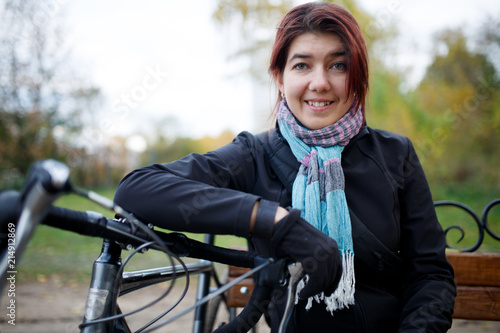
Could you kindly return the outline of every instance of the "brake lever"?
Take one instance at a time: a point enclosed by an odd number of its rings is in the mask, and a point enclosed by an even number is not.
[[[27,245],[33,234],[36,227],[45,215],[52,203],[56,200],[57,196],[69,187],[69,168],[63,163],[52,160],[44,160],[33,165],[31,170],[25,187],[22,194],[22,209],[15,228],[15,237],[9,245],[11,244],[14,249],[11,253],[15,253],[16,261],[19,261]],[[3,286],[9,269],[14,270],[14,265],[9,266],[8,253],[6,248],[0,255],[0,292],[3,292]]]
[[[35,163],[28,178],[31,178],[31,186],[25,190],[23,201],[23,208],[20,215],[16,229],[16,237],[15,239],[16,251],[23,252],[37,225],[43,218],[52,203],[56,200],[58,196],[68,188],[70,171],[68,166],[60,162],[50,159]]]
[[[303,269],[301,263],[292,263],[288,265],[288,271],[289,275],[287,293],[287,300],[285,309],[284,314],[279,327],[278,333],[283,333],[290,319],[292,311],[294,304],[296,291],[298,282],[302,279],[305,274]]]

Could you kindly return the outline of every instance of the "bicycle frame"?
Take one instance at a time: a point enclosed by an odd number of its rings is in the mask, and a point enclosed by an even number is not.
[[[212,262],[205,260],[185,264],[187,272],[182,265],[169,266],[133,271],[123,272],[120,285],[117,289],[115,285],[121,264],[121,255],[122,249],[120,245],[105,239],[102,248],[101,253],[94,263],[88,295],[86,303],[83,324],[86,324],[94,320],[111,316],[122,313],[118,304],[113,301],[118,297],[152,285],[169,281],[176,278],[194,274],[199,275],[196,300],[198,301],[209,294],[210,281],[212,277],[217,286],[221,286]],[[116,320],[93,324],[82,328],[81,333],[87,333],[107,332],[128,333],[132,332],[127,323],[125,317]],[[207,303],[195,308],[195,312],[192,333],[202,333],[205,326],[205,318]],[[214,236],[206,234],[204,243],[214,244]]]

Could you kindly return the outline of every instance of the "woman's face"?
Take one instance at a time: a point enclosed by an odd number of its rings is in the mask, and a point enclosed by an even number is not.
[[[289,108],[296,118],[306,127],[312,130],[319,129],[337,122],[349,109],[353,101],[353,96],[348,96],[346,82],[347,74],[345,49],[338,35],[327,33],[320,34],[310,33],[303,33],[294,39],[291,43],[286,63],[281,77],[276,78],[280,92],[284,94]]]

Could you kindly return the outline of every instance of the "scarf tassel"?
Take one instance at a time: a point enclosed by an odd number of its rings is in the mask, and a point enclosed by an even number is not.
[[[306,306],[306,310],[311,309],[314,300],[318,303],[324,302],[326,305],[326,310],[333,314],[334,311],[341,310],[348,307],[354,303],[355,276],[354,273],[354,253],[350,251],[342,251],[342,262],[343,272],[337,288],[330,296],[325,296],[324,292],[309,298]],[[298,304],[300,291],[307,285],[309,278],[308,274],[298,283],[296,291],[295,304]]]

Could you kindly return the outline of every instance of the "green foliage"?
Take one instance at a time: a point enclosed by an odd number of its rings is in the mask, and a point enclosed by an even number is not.
[[[410,137],[416,136],[415,119],[414,117],[419,115],[415,113],[408,96],[400,92],[400,87],[402,83],[402,79],[398,72],[392,71],[388,71],[381,63],[377,66],[373,66],[370,74],[371,78],[370,83],[371,87],[369,92],[366,116],[368,125],[377,128],[381,128],[401,134]]]
[[[420,155],[426,155],[425,165],[432,179],[440,182],[461,184],[472,183],[485,186],[492,185],[500,190],[500,175],[496,170],[500,162],[498,154],[500,135],[500,89],[500,82],[498,78],[498,70],[489,60],[487,55],[472,51],[467,46],[467,40],[460,30],[442,32],[436,43],[437,52],[422,81],[413,93],[418,107],[432,119],[423,126],[423,135],[416,139],[416,146],[421,147]]]

